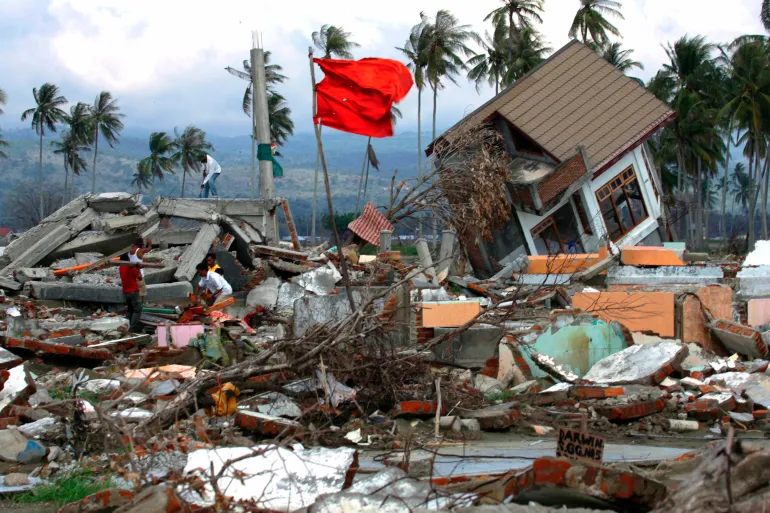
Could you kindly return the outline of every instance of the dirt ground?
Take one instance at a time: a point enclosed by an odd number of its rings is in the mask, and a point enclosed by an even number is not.
[[[0,501],[0,512],[27,513],[56,513],[59,509],[55,503],[45,503],[23,504],[16,504],[9,500]]]

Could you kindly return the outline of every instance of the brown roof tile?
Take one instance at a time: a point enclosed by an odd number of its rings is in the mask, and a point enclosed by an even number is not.
[[[583,146],[592,169],[596,171],[636,144],[673,115],[673,111],[634,80],[626,76],[586,46],[573,40],[537,68],[468,116],[463,122],[477,124],[498,112],[560,162],[574,156],[577,146]],[[442,136],[451,138],[452,128]]]

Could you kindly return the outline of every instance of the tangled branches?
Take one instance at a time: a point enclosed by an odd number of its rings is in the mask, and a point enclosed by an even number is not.
[[[492,240],[492,231],[503,226],[512,214],[512,209],[506,193],[506,184],[511,181],[510,166],[511,160],[504,146],[501,135],[490,125],[459,127],[451,141],[441,141],[434,150],[439,155],[438,180],[442,194],[451,209],[451,217],[445,220],[460,233],[472,232],[485,240]]]
[[[510,170],[511,159],[504,146],[501,135],[489,124],[477,126],[463,125],[453,131],[451,140],[442,139],[435,145],[433,159],[435,164],[431,172],[415,180],[396,182],[396,174],[393,175],[389,205],[385,212],[385,217],[395,224],[414,219],[416,213],[429,210],[446,224],[463,234],[472,234],[476,237],[491,241],[493,231],[503,226],[513,213],[507,194],[507,184],[515,182]]]

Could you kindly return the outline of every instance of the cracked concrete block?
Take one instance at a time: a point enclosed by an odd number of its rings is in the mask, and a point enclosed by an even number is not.
[[[687,356],[688,352],[687,346],[671,342],[663,342],[656,344],[634,345],[604,358],[592,366],[590,370],[583,376],[584,380],[599,384],[643,384],[652,385],[658,383],[673,372]]]
[[[724,279],[724,273],[721,268],[716,266],[710,267],[686,266],[682,267],[674,266],[666,266],[654,268],[645,268],[630,266],[617,266],[608,270],[606,284],[611,285],[655,285],[688,284],[708,285],[718,283]]]
[[[261,284],[250,291],[246,299],[246,303],[251,307],[261,306],[267,308],[272,308],[276,306],[278,300],[279,292],[282,282],[277,278],[268,278]]]
[[[219,226],[215,224],[204,224],[201,227],[193,243],[185,251],[180,260],[178,268],[175,274],[175,279],[179,281],[189,281],[193,279],[196,273],[196,266],[204,260],[214,241],[219,234],[221,230]]]
[[[122,291],[120,287],[52,282],[30,282],[24,285],[28,288],[28,294],[32,297],[39,299],[60,300],[87,302],[120,304],[124,303]],[[193,291],[192,285],[188,282],[177,282],[164,284],[148,285],[146,301],[151,302],[187,298]]]

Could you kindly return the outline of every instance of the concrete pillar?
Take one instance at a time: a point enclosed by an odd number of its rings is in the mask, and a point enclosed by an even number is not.
[[[389,230],[380,230],[380,238],[379,251],[380,253],[392,251],[392,238],[393,232]]]
[[[433,263],[427,241],[425,239],[419,238],[415,244],[417,249],[419,260],[424,272],[431,275],[431,276],[435,276],[435,271],[433,267]]]
[[[439,262],[437,265],[437,271],[440,276],[443,272],[448,272],[452,262],[455,248],[456,236],[456,231],[447,229],[442,231],[442,240],[439,255]]]

